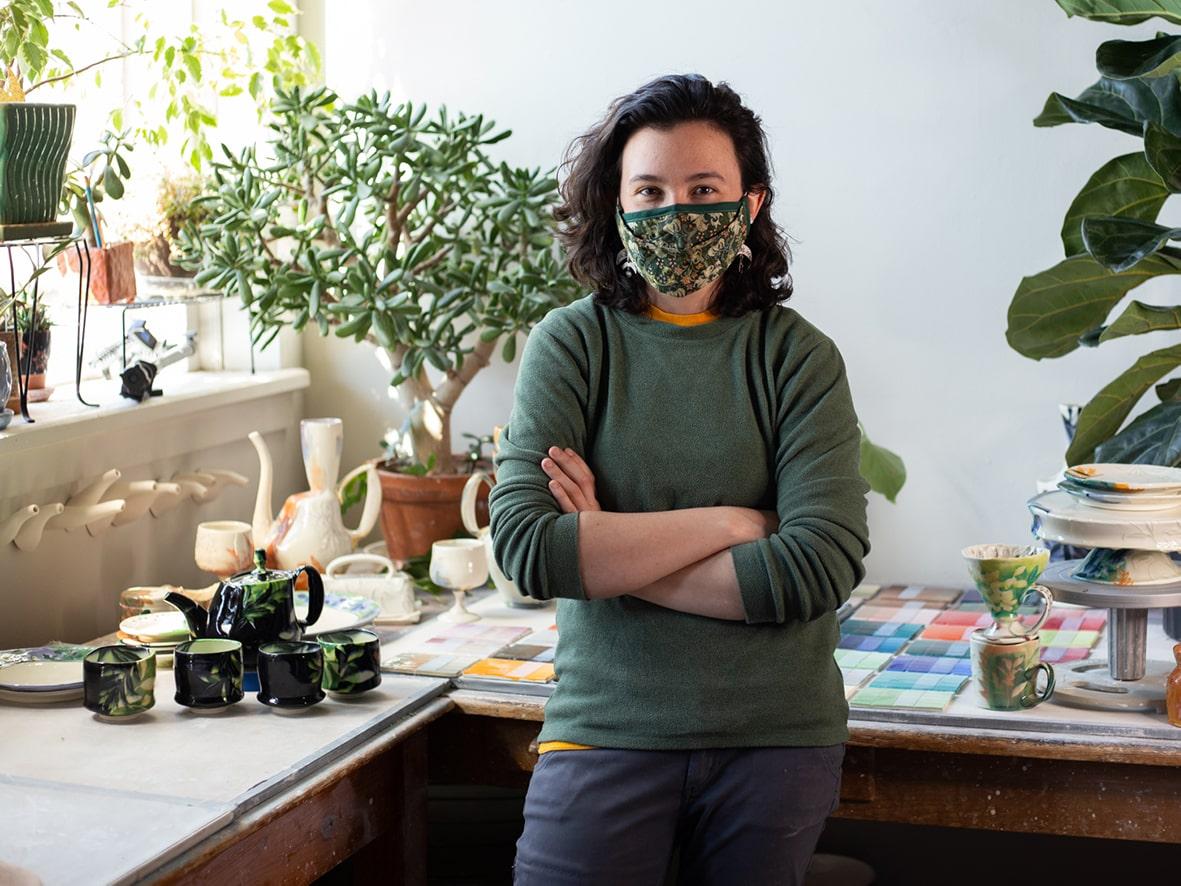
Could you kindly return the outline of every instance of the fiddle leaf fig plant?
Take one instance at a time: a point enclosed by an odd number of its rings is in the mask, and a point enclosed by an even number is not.
[[[197,270],[196,282],[238,296],[249,311],[254,341],[265,348],[284,327],[314,326],[320,333],[372,344],[384,357],[408,419],[389,441],[395,467],[423,465],[429,474],[458,472],[451,448],[450,416],[459,396],[498,350],[505,361],[514,359],[518,340],[552,308],[570,302],[581,293],[558,251],[550,208],[558,198],[553,173],[493,162],[486,149],[511,135],[485,118],[409,102],[396,103],[375,91],[346,103],[328,89],[293,89],[278,94],[267,144],[248,147],[213,164],[211,191],[201,198],[208,220],[180,232],[179,264]]]
[[[1134,149],[1105,163],[1088,180],[1066,211],[1061,236],[1065,258],[1053,267],[1022,279],[1009,307],[1006,339],[1017,352],[1034,359],[1057,358],[1080,347],[1097,347],[1111,339],[1163,330],[1181,330],[1181,306],[1160,307],[1133,300],[1113,321],[1109,315],[1131,290],[1151,279],[1181,274],[1181,229],[1156,223],[1163,206],[1181,187],[1181,35],[1158,34],[1147,41],[1108,40],[1095,53],[1099,79],[1073,98],[1052,92],[1033,124],[1040,127],[1092,123],[1126,134],[1134,140]],[[1181,343],[1148,352],[1094,395],[1082,410],[1065,458],[1068,464],[1095,461],[1181,465],[1181,377],[1159,383],[1181,365]],[[1181,25],[1181,0],[1056,0],[1068,15],[1128,26],[1156,18]],[[1134,408],[1154,385],[1159,402],[1122,427]]]

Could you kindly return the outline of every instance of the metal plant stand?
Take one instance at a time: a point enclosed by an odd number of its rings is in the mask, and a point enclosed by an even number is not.
[[[82,398],[80,386],[83,364],[86,319],[89,299],[91,260],[89,247],[83,236],[74,236],[72,222],[55,222],[35,225],[0,225],[0,244],[7,252],[9,271],[10,292],[14,297],[17,292],[14,249],[25,250],[31,248],[55,247],[53,255],[72,247],[78,256],[80,272],[78,283],[75,391],[78,401],[87,406],[97,406]],[[20,350],[21,332],[19,328],[15,298],[11,310],[11,323],[17,342],[16,374],[21,414],[26,422],[33,422],[28,410],[29,383],[32,373],[33,347],[26,347],[22,362]],[[31,281],[30,316],[35,316],[39,295],[39,274],[35,274]]]

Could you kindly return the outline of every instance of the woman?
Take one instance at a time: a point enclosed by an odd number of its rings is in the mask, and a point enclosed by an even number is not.
[[[761,884],[800,883],[825,820],[837,805],[848,710],[833,653],[839,634],[835,612],[862,578],[869,545],[857,422],[840,354],[831,339],[782,302],[792,294],[785,243],[769,214],[773,201],[765,137],[758,119],[728,86],[687,75],[662,77],[613,102],[605,118],[570,146],[558,215],[572,273],[594,292],[547,314],[526,341],[509,421],[501,435],[490,512],[494,551],[502,569],[534,598],[558,598],[557,687],[547,706],[514,869],[517,884],[662,884],[677,848],[681,882]]]

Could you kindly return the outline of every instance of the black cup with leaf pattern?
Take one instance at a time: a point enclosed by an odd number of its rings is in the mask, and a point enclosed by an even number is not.
[[[112,645],[96,648],[83,658],[84,706],[102,718],[125,719],[141,714],[155,705],[154,690],[156,674],[156,656],[154,651],[143,646]]]
[[[380,637],[372,631],[361,629],[330,632],[319,635],[317,639],[323,650],[324,660],[323,689],[342,696],[355,696],[378,686],[381,682],[380,659]]]
[[[263,644],[258,649],[257,661],[260,690],[257,696],[259,701],[277,709],[298,710],[316,704],[326,696],[321,686],[323,675],[324,660],[320,645],[316,641],[277,641]]]
[[[195,710],[222,710],[243,699],[243,646],[239,641],[226,639],[196,639],[181,644],[174,649],[175,702]]]

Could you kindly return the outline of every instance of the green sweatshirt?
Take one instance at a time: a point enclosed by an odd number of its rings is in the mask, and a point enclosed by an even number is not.
[[[834,652],[840,634],[835,611],[865,575],[862,560],[869,550],[865,495],[870,488],[859,472],[859,431],[842,358],[833,342],[793,309],[781,306],[686,328],[600,304],[589,294],[546,315],[526,340],[508,423],[501,434],[489,507],[494,553],[501,568],[529,596],[557,600],[556,685],[539,738],[613,748],[676,749],[735,746],[800,746],[833,744],[846,740],[848,709]],[[584,458],[595,475],[597,497],[604,511],[641,512],[724,505],[778,510],[780,529],[766,538],[730,547],[746,619],[724,620],[678,612],[629,596],[587,600],[579,569],[579,513],[562,514],[539,463],[552,445],[570,447]]]

